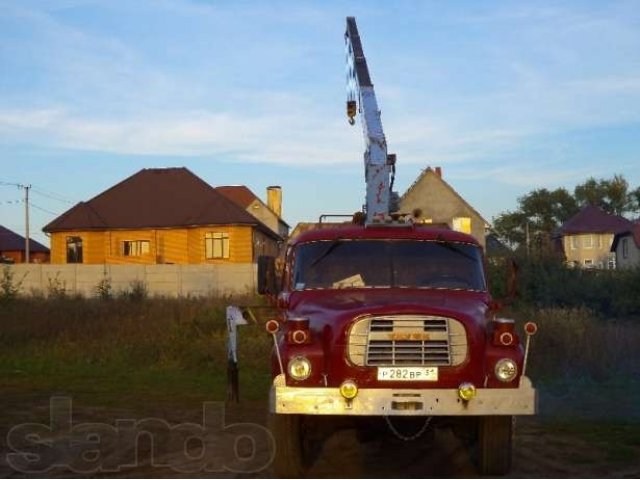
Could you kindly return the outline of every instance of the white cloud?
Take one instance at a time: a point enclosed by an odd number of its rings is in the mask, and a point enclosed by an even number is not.
[[[0,111],[0,139],[8,142],[20,139],[27,141],[34,138],[52,147],[109,152],[119,154],[154,155],[224,155],[231,161],[245,161],[300,165],[329,164],[360,162],[356,144],[359,138],[352,138],[346,124],[338,126],[335,122],[324,123],[319,119],[308,119],[283,114],[261,117],[246,117],[224,113],[213,113],[198,111],[118,119],[104,119],[88,118],[71,114],[61,109],[23,110]]]
[[[328,92],[322,80],[341,76],[340,52],[336,52],[335,72],[309,54],[309,44],[297,39],[301,29],[291,27],[300,22],[317,37],[337,18],[330,9],[295,7],[291,17],[283,18],[280,10],[253,6],[249,15],[232,7],[172,0],[136,3],[135,7],[103,0],[87,4],[105,9],[110,16],[131,13],[168,11],[184,24],[207,28],[182,46],[162,37],[153,44],[158,49],[168,45],[194,61],[193,49],[203,52],[201,68],[171,68],[165,63],[172,59],[149,51],[111,31],[92,30],[81,23],[67,22],[55,11],[86,3],[69,0],[48,3],[44,10],[11,8],[10,14],[29,25],[28,47],[38,71],[42,67],[47,89],[28,91],[16,100],[0,99],[0,141],[6,144],[17,141],[47,147],[108,152],[116,154],[217,156],[236,162],[262,162],[285,165],[361,165],[363,146],[360,128],[349,129],[341,113],[342,91]],[[461,23],[488,24],[490,29],[507,27],[507,31],[473,53],[487,53],[487,58],[472,59],[487,86],[475,88],[475,78],[457,78],[447,55],[470,55],[447,47],[437,52],[445,58],[423,59],[419,44],[389,49],[386,59],[380,49],[372,72],[376,81],[387,65],[395,65],[396,54],[406,56],[405,68],[393,84],[382,83],[378,90],[390,151],[398,154],[399,165],[473,164],[479,179],[491,169],[491,159],[498,158],[516,165],[513,170],[496,171],[492,177],[509,184],[528,185],[566,180],[576,175],[573,166],[550,168],[544,173],[525,165],[539,162],[534,153],[523,153],[537,142],[550,143],[564,132],[640,122],[640,72],[633,72],[634,62],[618,63],[607,69],[609,58],[600,52],[592,58],[581,40],[597,36],[613,44],[612,52],[626,52],[637,44],[638,34],[630,30],[625,18],[610,17],[593,19],[586,13],[548,7],[522,7],[475,12],[461,18]],[[449,78],[461,92],[441,91],[429,84],[413,89],[416,79],[439,82]],[[223,33],[235,28],[238,33],[228,45],[221,45],[214,26],[221,26]],[[243,37],[254,27],[265,33],[264,43]],[[313,72],[300,83],[290,81],[304,67]],[[434,76],[425,70],[446,66]],[[499,66],[483,73],[487,63]],[[331,46],[341,47],[339,34]],[[15,49],[24,46],[13,39]],[[562,154],[553,158],[561,165]],[[497,72],[508,78],[491,77]]]

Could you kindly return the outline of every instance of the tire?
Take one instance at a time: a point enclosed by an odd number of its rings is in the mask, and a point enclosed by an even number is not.
[[[306,441],[303,426],[303,415],[279,414],[270,413],[268,419],[268,427],[274,437],[276,449],[273,464],[273,469],[276,477],[281,478],[299,478],[305,475],[309,467],[308,456],[306,449]]]
[[[508,474],[511,468],[512,452],[513,416],[485,416],[479,418],[478,459],[480,473],[484,475],[495,476],[500,476]]]

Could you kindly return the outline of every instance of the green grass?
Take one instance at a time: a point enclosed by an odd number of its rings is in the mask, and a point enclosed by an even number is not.
[[[138,298],[92,299],[62,296],[53,298],[16,298],[0,307],[0,373],[6,385],[22,386],[33,391],[65,392],[76,395],[135,395],[196,396],[222,400],[226,392],[226,340],[225,309],[228,304],[257,304],[257,298]],[[622,399],[636,398],[640,388],[637,381],[630,397],[625,390],[631,379],[640,377],[640,356],[636,354],[640,339],[640,323],[635,321],[602,320],[586,309],[543,309],[521,308],[516,311],[506,311],[503,315],[515,318],[520,326],[529,319],[539,323],[539,332],[533,339],[528,373],[536,385],[579,398],[584,388],[595,389],[604,382]],[[240,326],[240,356],[242,397],[250,399],[265,399],[269,383],[271,339],[259,326]],[[615,387],[616,380],[620,386],[619,392]]]
[[[6,387],[33,392],[64,394],[117,402],[119,397],[136,397],[197,398],[222,401],[226,395],[226,333],[224,310],[228,303],[255,303],[256,299],[147,299],[133,303],[125,299],[102,301],[95,299],[59,298],[54,300],[38,299],[21,299],[0,310],[0,374]],[[261,328],[254,324],[240,328],[241,395],[246,399],[265,399],[269,384],[271,340]]]

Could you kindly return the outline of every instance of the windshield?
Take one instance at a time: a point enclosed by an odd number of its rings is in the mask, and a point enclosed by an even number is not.
[[[397,287],[457,289],[484,291],[486,287],[483,272],[482,258],[478,247],[470,244],[438,241],[406,240],[330,240],[302,244],[296,249],[293,273],[293,289],[385,288]]]

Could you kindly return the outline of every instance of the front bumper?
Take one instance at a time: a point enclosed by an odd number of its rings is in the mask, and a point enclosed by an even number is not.
[[[537,410],[537,393],[528,377],[521,377],[520,386],[514,389],[500,389],[478,388],[476,397],[466,402],[459,398],[457,389],[360,389],[354,400],[348,401],[341,396],[338,388],[310,388],[285,386],[284,375],[278,375],[273,382],[270,394],[270,412],[283,414],[399,416],[468,416],[491,415],[534,415]]]

